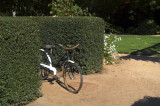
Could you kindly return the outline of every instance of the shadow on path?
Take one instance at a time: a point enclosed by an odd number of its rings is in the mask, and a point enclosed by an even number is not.
[[[156,57],[152,56],[146,56],[132,55],[128,55],[126,56],[122,56],[121,59],[130,59],[141,60],[146,61],[159,62],[160,64],[160,56],[154,56]]]
[[[145,96],[144,98],[137,101],[132,105],[130,106],[160,106],[160,97],[151,97]]]
[[[160,43],[158,43],[154,45],[143,49],[142,50],[138,50],[131,53],[131,54],[136,55],[144,55],[149,56],[156,55],[160,55]]]
[[[50,84],[54,84],[55,83],[52,81],[56,81],[56,83],[62,87],[64,89],[68,91],[69,91],[64,83],[65,82],[63,82],[58,79],[57,80],[53,78],[48,78],[47,80]]]
[[[68,90],[65,85],[64,83],[59,80],[55,81],[63,88],[68,91]]]
[[[131,55],[120,57],[123,59],[133,59],[138,60],[149,61],[156,62],[160,62],[160,43],[158,43],[154,45],[144,49],[135,51],[130,54]]]

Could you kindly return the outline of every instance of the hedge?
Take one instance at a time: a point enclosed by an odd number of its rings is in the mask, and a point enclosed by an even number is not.
[[[83,74],[88,74],[92,73],[99,72],[102,70],[102,63],[104,51],[103,52],[104,44],[104,22],[102,19],[94,17],[58,17],[54,18],[50,17],[45,17],[47,18],[42,18],[38,19],[38,20],[40,27],[40,32],[41,40],[43,44],[43,46],[47,44],[51,44],[60,43],[67,46],[69,43],[69,45],[73,45],[77,43],[81,44],[80,45],[79,47],[75,49],[74,53],[75,53],[73,57],[77,64],[81,67]],[[65,53],[61,51],[62,49],[63,48],[59,48],[59,51],[57,48],[54,52],[54,62],[58,59],[55,57],[60,57],[62,56],[61,53],[63,54]]]
[[[94,17],[55,17],[57,18],[49,17],[18,17],[14,18],[6,17],[0,17],[0,105],[14,105],[25,104],[32,100],[36,99],[37,97],[41,96],[40,90],[41,82],[38,74],[39,68],[40,53],[39,49],[43,47],[47,44],[51,44],[60,43],[66,46],[70,45],[74,45],[74,43],[78,43],[81,45],[76,48],[74,52],[73,57],[77,64],[82,68],[83,74],[87,74],[91,73],[100,72],[102,68],[103,53],[104,43],[104,22],[102,19]],[[65,52],[62,49],[57,47],[54,51],[54,63],[56,63],[58,58]]]
[[[42,95],[39,91],[41,84],[41,82],[37,72],[39,69],[39,56],[40,40],[38,34],[38,28],[36,23],[32,20],[28,18],[9,18],[5,17],[5,18],[0,17],[0,105],[4,106],[11,105],[25,104],[32,100],[36,99],[38,97]]]

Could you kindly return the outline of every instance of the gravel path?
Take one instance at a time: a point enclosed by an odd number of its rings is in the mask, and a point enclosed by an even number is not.
[[[125,55],[121,55],[122,60],[117,64],[109,65],[104,65],[103,73],[94,74],[90,75],[84,75],[84,82],[82,90],[77,94],[73,94],[67,91],[57,83],[53,81],[53,85],[48,82],[43,82],[42,89],[42,91],[44,95],[36,100],[27,105],[28,106],[160,106],[160,57],[149,57],[141,56]]]

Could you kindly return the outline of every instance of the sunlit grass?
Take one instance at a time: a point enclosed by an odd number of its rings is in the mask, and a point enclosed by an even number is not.
[[[119,53],[129,53],[141,55],[155,55],[160,54],[159,52],[160,50],[160,36],[143,36],[127,35],[117,35],[117,36],[122,38],[122,40],[116,43],[116,48]]]

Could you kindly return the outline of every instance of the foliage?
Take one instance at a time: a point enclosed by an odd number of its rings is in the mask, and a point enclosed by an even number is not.
[[[103,49],[104,47],[103,42],[104,26],[104,22],[102,19],[94,17],[58,17],[54,18],[50,17],[45,17],[47,18],[42,18],[38,21],[40,24],[40,34],[43,45],[49,44],[53,44],[58,43],[62,44],[66,46],[71,45],[75,45],[75,43],[79,43],[81,45],[76,48],[73,55],[74,60],[81,68],[83,72],[83,74],[86,74],[93,73],[101,71],[102,66],[103,54]],[[64,55],[64,50],[61,48],[59,48],[57,47],[53,55],[54,55],[54,62],[52,63],[56,63],[59,58],[60,57]]]
[[[133,24],[138,24],[143,22],[145,20],[150,19],[154,19],[158,17],[159,17],[156,12],[158,10],[160,10],[160,1],[158,0],[134,0],[133,2],[132,0],[131,6],[132,8],[130,10],[130,16],[129,18],[135,23]]]
[[[64,45],[69,46],[66,44],[80,43],[80,45],[77,49],[76,47],[73,57],[77,64],[82,68],[83,74],[87,74],[101,71],[102,67],[103,55],[103,50],[104,46],[103,41],[104,26],[104,22],[102,19],[94,17],[60,17],[56,18],[50,17],[14,17],[16,18],[1,17],[0,20],[0,62],[0,101],[0,105],[4,106],[7,105],[24,105],[42,95],[39,92],[41,84],[40,79],[38,74],[39,66],[39,48],[43,47],[45,44],[49,44],[60,43]],[[65,52],[62,48],[58,49],[60,51],[55,51],[54,57],[58,57]]]
[[[138,25],[138,27],[132,27],[128,29],[128,33],[137,34],[144,35],[142,34],[149,35],[156,34],[160,34],[160,26],[156,24],[154,20],[147,20]]]
[[[76,3],[75,5],[74,0],[52,0],[52,3],[48,5],[51,6],[51,10],[50,13],[51,15],[64,16],[84,16],[89,15],[87,7],[86,9],[81,9],[81,7],[79,7]]]
[[[105,32],[108,33],[120,33],[124,32],[124,29],[118,26],[116,26],[108,22],[105,22]]]
[[[40,16],[45,15],[49,15],[50,7],[49,9],[48,4],[52,1],[48,0],[29,0],[25,1],[25,0],[24,1],[20,0],[3,0],[2,2],[1,0],[0,7],[0,12],[3,12],[1,13],[8,15],[6,16],[10,16],[12,15],[12,11],[16,11],[16,15],[19,16],[35,16],[39,15]]]
[[[84,16],[92,14],[94,16],[100,17],[104,19],[105,21],[111,24],[111,28],[110,29],[114,31],[114,32],[118,30],[118,33],[123,33],[130,27],[134,27],[140,24],[145,20],[154,20],[159,26],[160,24],[160,19],[159,21],[160,13],[160,0],[29,0],[25,1],[19,0],[2,0],[0,4],[0,15],[12,15],[12,11],[16,11],[16,15],[19,16],[35,16],[50,15],[57,16]]]
[[[114,57],[112,56],[118,53],[116,49],[116,45],[115,47],[116,42],[121,40],[121,37],[119,37],[112,35],[106,35],[105,33],[104,38],[104,46],[105,44],[104,51],[104,58],[106,63],[113,63],[114,61]]]
[[[94,15],[102,18],[107,22],[112,23],[110,24],[115,24],[115,21],[116,17],[119,17],[114,15],[116,15],[121,4],[123,4],[123,3],[127,1],[125,0],[75,0],[77,4],[83,8],[84,8],[88,7],[89,8],[89,12],[92,14],[94,14]],[[123,16],[124,15],[120,16],[123,17]],[[121,22],[120,20],[119,23]]]
[[[41,93],[39,92],[41,84],[39,76],[37,71],[39,70],[39,58],[38,53],[39,55],[39,49],[40,45],[37,26],[33,21],[27,18],[10,18],[6,17],[2,18],[1,16],[0,21],[0,105],[2,106],[17,105],[21,104],[22,105],[27,103],[32,100],[36,99],[37,97],[41,96]]]
[[[151,19],[155,20],[156,23],[160,24],[159,18],[160,16],[160,1],[158,0],[76,0],[76,3],[83,8],[84,8],[88,7],[90,12],[93,14],[93,13],[97,16],[102,17],[105,21],[110,23],[114,25],[115,26],[119,26],[125,30],[129,27],[132,27],[136,25],[141,23],[143,21],[147,19]]]
[[[110,14],[111,12],[115,12],[119,5],[125,1],[127,0],[118,0],[114,1],[114,0],[113,1],[107,0],[75,0],[76,3],[83,8],[89,7],[89,8],[92,12],[97,14],[100,15]],[[103,14],[104,13],[106,14]]]

